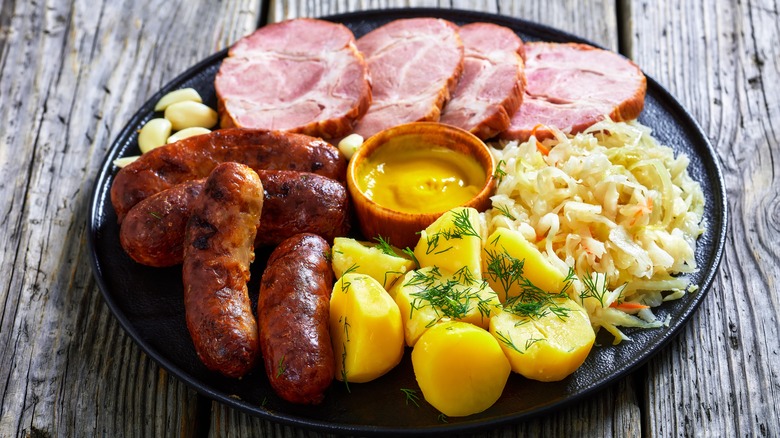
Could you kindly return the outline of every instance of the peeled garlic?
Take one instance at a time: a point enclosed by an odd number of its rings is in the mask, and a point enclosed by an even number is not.
[[[129,157],[124,157],[115,159],[113,162],[114,165],[120,168],[122,168],[128,165],[141,157],[139,156],[127,156]]]
[[[184,88],[170,92],[163,96],[156,104],[153,111],[163,111],[172,104],[184,101],[190,101],[202,103],[202,98],[196,90],[192,88]]]
[[[172,131],[172,124],[169,120],[162,118],[155,118],[148,121],[140,130],[138,136],[138,141],[139,147],[142,153],[145,153],[155,148],[165,144]]]
[[[198,135],[206,134],[212,132],[209,129],[201,127],[191,127],[179,131],[167,138],[167,143],[173,143],[186,138]]]
[[[211,128],[216,125],[218,118],[217,112],[205,105],[201,103],[190,101],[184,101],[172,104],[165,109],[165,118],[171,122],[173,130],[177,131],[192,127],[196,127]]]
[[[338,148],[348,161],[349,161],[359,147],[363,144],[363,137],[358,134],[353,133],[342,139],[338,144]]]

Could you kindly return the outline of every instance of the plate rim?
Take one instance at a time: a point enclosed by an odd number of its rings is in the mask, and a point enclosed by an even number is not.
[[[87,220],[87,244],[93,276],[112,314],[137,345],[160,366],[200,394],[257,417],[291,426],[329,433],[376,435],[468,433],[526,420],[559,410],[615,384],[654,357],[679,335],[708,294],[717,275],[724,252],[729,219],[725,180],[721,162],[717,153],[700,125],[670,92],[647,74],[648,93],[652,89],[664,107],[678,117],[677,125],[683,125],[701,144],[708,155],[701,157],[706,174],[715,189],[712,194],[717,204],[716,212],[721,225],[713,233],[714,249],[709,260],[711,267],[702,279],[699,291],[678,320],[672,323],[666,333],[654,347],[596,383],[566,398],[519,413],[494,418],[423,427],[404,428],[328,422],[260,409],[255,405],[214,390],[164,356],[162,352],[145,342],[127,316],[112,298],[102,274],[101,263],[97,256],[96,242],[99,237],[102,212],[101,207],[110,201],[110,183],[114,175],[113,160],[125,152],[128,146],[120,140],[128,138],[136,127],[148,117],[156,101],[166,93],[193,79],[204,70],[225,57],[230,48],[226,48],[206,57],[188,68],[164,85],[139,108],[118,133],[107,150],[92,187]],[[520,18],[479,11],[456,9],[419,8],[391,8],[348,12],[315,18],[335,22],[353,21],[359,19],[388,21],[400,18],[433,17],[456,21],[485,21],[510,27],[520,26],[541,40],[580,42],[604,49],[599,45],[573,34],[542,24]]]

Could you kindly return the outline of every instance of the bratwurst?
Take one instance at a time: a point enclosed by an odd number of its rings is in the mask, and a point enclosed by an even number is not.
[[[149,151],[118,172],[111,187],[111,200],[120,224],[130,209],[143,199],[181,183],[206,177],[220,163],[230,161],[244,164],[255,170],[294,170],[315,173],[344,182],[346,174],[346,161],[339,153],[337,148],[320,139],[301,134],[241,129],[223,129],[206,134],[187,138]]]
[[[329,305],[333,282],[333,275],[329,261],[330,247],[326,241],[317,235],[304,233],[291,237],[280,244],[271,254],[262,277],[258,302],[258,321],[262,354],[268,379],[277,394],[288,402],[304,404],[317,404],[323,400],[325,391],[333,380],[335,372],[335,361],[329,333]]]
[[[254,247],[277,245],[287,238],[303,232],[318,234],[331,243],[334,237],[347,235],[350,227],[347,192],[343,185],[332,179],[307,172],[257,170],[264,188],[264,205]],[[191,214],[191,204],[201,193],[206,179],[201,179],[182,183],[144,199],[130,209],[120,227],[120,242],[126,253],[138,263],[155,267],[173,266],[182,262],[185,226]]]
[[[218,371],[229,377],[241,377],[254,366],[259,351],[258,330],[252,311],[247,285],[250,275],[249,267],[254,258],[253,244],[263,205],[263,186],[257,174],[249,167],[236,163],[222,163],[215,167],[207,179],[202,192],[195,200],[186,228],[182,274],[183,278],[185,315],[188,328],[198,356],[210,370]]]

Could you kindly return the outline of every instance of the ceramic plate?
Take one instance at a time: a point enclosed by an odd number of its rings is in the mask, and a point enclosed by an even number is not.
[[[633,340],[613,347],[610,336],[602,335],[581,368],[563,381],[552,383],[535,382],[512,374],[499,401],[482,413],[462,418],[442,418],[434,408],[421,400],[419,407],[409,403],[401,389],[418,389],[412,370],[409,350],[400,365],[372,383],[345,385],[335,381],[328,391],[324,403],[317,407],[291,405],[276,396],[270,386],[261,365],[240,381],[223,377],[207,370],[197,357],[185,324],[180,267],[158,269],[137,265],[121,250],[115,213],[110,202],[109,192],[116,170],[111,161],[119,157],[138,154],[137,131],[153,114],[154,103],[165,93],[183,87],[192,87],[198,90],[208,105],[217,108],[213,79],[227,51],[221,51],[202,61],[168,84],[139,109],[113,143],[95,183],[88,221],[90,246],[95,277],[108,305],[123,327],[150,357],[171,373],[204,395],[251,414],[290,425],[328,432],[354,434],[403,434],[454,433],[494,427],[550,411],[585,397],[622,378],[659,351],[683,326],[702,301],[712,284],[723,250],[727,218],[723,175],[713,149],[697,124],[673,97],[649,77],[645,108],[638,121],[652,128],[659,141],[690,157],[690,173],[703,187],[707,206],[704,216],[708,228],[698,241],[696,260],[701,269],[691,279],[700,289],[676,301],[665,303],[656,312],[659,318],[671,318],[669,327],[646,330],[627,330]],[[372,29],[392,20],[417,16],[436,16],[461,24],[476,21],[489,21],[512,28],[526,41],[588,42],[554,29],[517,19],[474,12],[443,10],[408,9],[360,12],[324,18],[347,25],[359,37]],[[251,272],[250,295],[256,304],[259,279],[269,252],[259,250]]]

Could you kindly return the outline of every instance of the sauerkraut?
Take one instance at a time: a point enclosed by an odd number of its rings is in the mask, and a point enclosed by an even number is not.
[[[702,221],[704,198],[700,185],[688,174],[688,157],[658,143],[651,135],[650,129],[637,122],[615,122],[605,119],[582,133],[570,137],[558,131],[555,138],[539,142],[533,137],[524,143],[511,142],[493,147],[499,180],[491,208],[481,215],[488,235],[500,227],[516,230],[536,246],[563,274],[573,269],[577,279],[571,294],[587,311],[594,329],[604,328],[614,335],[615,343],[628,338],[618,327],[658,327],[670,322],[657,319],[651,310],[665,300],[679,298],[693,288],[686,275],[697,270],[695,255],[697,239],[706,228]]]

